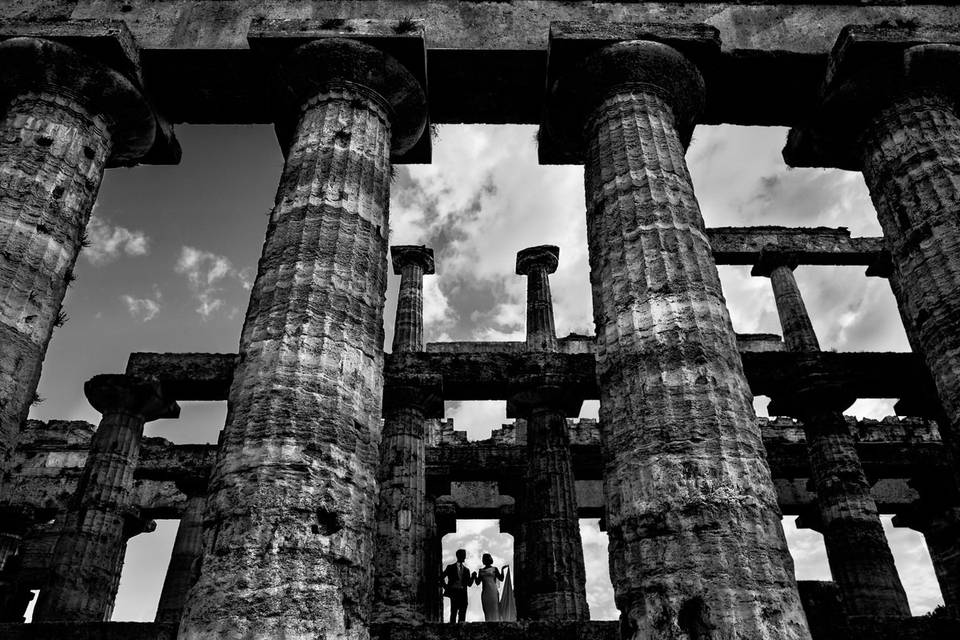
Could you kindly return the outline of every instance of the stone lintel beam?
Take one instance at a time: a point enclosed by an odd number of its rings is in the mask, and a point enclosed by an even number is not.
[[[392,385],[384,387],[382,412],[385,416],[389,413],[405,407],[415,407],[422,411],[424,419],[444,417],[444,400],[442,376],[435,374],[401,373]]]
[[[720,37],[717,28],[705,24],[648,22],[573,22],[557,21],[550,24],[549,49],[546,74],[548,91],[552,93],[548,116],[538,135],[538,156],[541,164],[581,164],[584,148],[580,133],[584,122],[597,101],[610,91],[610,85],[625,81],[617,77],[606,77],[597,70],[580,76],[580,82],[559,84],[560,78],[570,73],[591,53],[613,43],[633,41],[649,41],[667,45],[681,54],[705,76],[701,82],[706,82],[710,70],[715,67],[720,55]],[[684,75],[664,72],[664,78],[671,87],[663,89],[677,97],[675,109],[679,135],[683,146],[689,144],[696,118],[702,111],[702,92],[691,92],[689,87],[682,86]],[[624,69],[611,67],[612,73],[622,73]]]
[[[936,396],[923,362],[913,353],[833,353],[799,354],[780,351],[740,350],[747,377],[754,395],[776,396],[792,389],[801,374],[841,385],[858,398],[892,398],[911,399],[914,410],[936,403]],[[530,363],[543,362],[548,355],[552,360],[552,373],[577,381],[583,399],[597,399],[599,395],[594,375],[595,359],[592,350],[582,353],[531,354],[522,352],[524,343],[515,343],[515,348],[503,350],[486,350],[498,343],[464,343],[455,350],[385,355],[385,386],[389,387],[413,376],[439,375],[442,380],[444,400],[505,400],[514,393],[513,384],[518,376],[531,372]],[[164,393],[177,400],[225,400],[237,357],[231,354],[136,353],[131,355],[127,371],[159,380],[163,386]]]
[[[858,435],[857,451],[868,476],[875,480],[888,479],[915,480],[925,469],[933,473],[924,475],[924,486],[937,487],[946,469],[942,446],[925,420],[908,419],[895,422],[861,421],[850,429]],[[25,442],[17,452],[33,466],[20,465],[3,488],[3,493],[16,499],[6,501],[0,516],[9,520],[33,513],[35,522],[48,520],[67,506],[66,501],[82,470],[75,466],[77,457],[71,455],[89,450],[89,434],[85,441],[52,443],[47,439]],[[216,456],[216,445],[182,445],[155,438],[145,438],[134,474],[138,504],[144,516],[152,518],[179,518],[186,499],[182,491],[206,481]],[[503,445],[478,442],[461,445],[445,445],[426,448],[428,481],[431,495],[449,494],[451,481],[517,481],[524,465],[524,447],[517,445]],[[780,481],[806,478],[810,475],[801,422],[782,420],[761,422],[763,440],[774,477]],[[601,479],[602,463],[598,444],[572,444],[571,449],[575,476],[580,480]],[[887,511],[902,511],[914,498],[904,498],[897,502],[877,496],[878,503]],[[795,500],[781,493],[781,504],[795,505]],[[36,475],[41,469],[46,475]]]
[[[582,394],[583,381],[573,377],[546,372],[519,375],[510,384],[515,393],[507,399],[506,418],[528,418],[534,410],[552,409],[567,417],[575,418],[579,415],[584,398]]]
[[[402,21],[365,18],[289,19],[258,18],[252,20],[247,35],[247,40],[252,50],[264,59],[269,68],[283,61],[288,77],[298,75],[297,83],[304,86],[281,86],[275,88],[288,104],[289,114],[275,122],[277,135],[285,156],[297,123],[297,112],[303,99],[323,83],[327,74],[333,74],[337,65],[326,59],[323,66],[313,64],[301,55],[291,62],[288,57],[295,50],[308,43],[330,38],[351,39],[372,46],[392,57],[409,71],[425,93],[427,85],[423,21],[408,19]],[[422,118],[423,107],[414,96],[405,96],[401,86],[394,94],[384,96],[394,109],[391,152],[394,161],[400,163],[431,163],[431,137],[429,133],[429,121]]]
[[[864,129],[878,111],[899,95],[921,88],[935,88],[953,96],[960,94],[960,86],[955,79],[960,60],[935,54],[923,61],[906,56],[908,49],[920,46],[960,45],[960,24],[949,25],[900,25],[896,26],[852,24],[843,28],[830,55],[821,92],[821,103],[812,122],[791,130],[783,155],[788,165],[802,167],[832,167],[858,171],[863,168],[859,138]]]
[[[767,251],[789,254],[797,265],[832,265],[873,266],[887,253],[881,237],[851,237],[849,230],[845,228],[814,227],[810,228],[773,226],[753,226],[749,227],[722,227],[708,228],[707,233],[717,264],[740,265],[754,265],[759,261],[762,252]]]
[[[233,372],[238,360],[238,354],[182,353],[155,353],[135,352],[130,354],[126,368],[126,374],[156,380],[161,383],[165,396],[184,401],[205,400],[226,400],[233,377]]]
[[[42,22],[16,20],[0,20],[0,41],[16,38],[37,38],[62,44],[120,73],[136,87],[142,91],[145,84],[139,49],[129,28],[124,21],[115,19],[90,19]],[[135,163],[158,164],[178,164],[181,156],[181,150],[174,134],[172,126],[156,113],[151,112],[148,119],[153,129],[147,138],[133,128],[124,129],[129,135],[119,137],[106,166],[123,166]],[[122,127],[143,117],[139,114],[131,121],[129,107],[123,106],[124,115],[117,119]],[[108,101],[117,97],[106,90],[103,96]],[[104,107],[108,110],[112,106],[105,101]]]

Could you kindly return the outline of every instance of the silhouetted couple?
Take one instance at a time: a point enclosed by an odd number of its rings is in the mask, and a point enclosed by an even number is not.
[[[508,606],[511,612],[515,610],[512,599],[512,588],[509,593],[509,602],[501,603],[497,582],[504,580],[504,575],[499,568],[493,566],[492,556],[488,553],[482,554],[483,567],[477,572],[471,572],[465,565],[466,551],[460,548],[456,553],[457,562],[447,566],[443,572],[444,595],[450,598],[451,606],[450,622],[464,622],[467,608],[467,588],[476,584],[482,586],[481,601],[486,622],[493,622],[508,618],[507,616],[501,617],[500,610],[502,606]],[[516,619],[514,614],[508,619]],[[508,564],[502,568],[506,571]]]

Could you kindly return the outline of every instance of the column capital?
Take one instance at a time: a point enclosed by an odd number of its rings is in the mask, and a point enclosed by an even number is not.
[[[521,250],[517,253],[516,266],[516,274],[524,276],[529,274],[532,270],[538,267],[543,267],[549,275],[553,273],[557,270],[559,255],[559,247],[551,245],[540,245]]]
[[[0,23],[0,64],[4,69],[0,82],[0,94],[5,102],[28,93],[48,93],[76,103],[94,117],[103,117],[111,134],[112,148],[107,166],[130,166],[151,151],[158,134],[157,116],[142,92],[138,51],[124,23],[111,21],[69,21],[62,23],[33,23],[6,21]],[[179,159],[179,147],[168,139],[166,152],[174,163]]]
[[[791,130],[783,155],[790,166],[833,167],[861,171],[860,137],[874,119],[898,99],[912,95],[934,93],[955,104],[960,97],[960,25],[905,26],[847,25],[841,32],[830,54],[820,97],[820,105],[812,123],[805,128]]]
[[[364,19],[282,20],[258,19],[252,22],[247,36],[250,46],[278,68],[278,87],[291,112],[276,125],[282,146],[286,149],[300,109],[319,94],[333,87],[344,84],[362,87],[373,94],[387,111],[391,126],[391,153],[393,157],[402,156],[417,146],[425,146],[425,157],[416,160],[429,162],[429,135],[423,135],[427,127],[426,64],[422,25],[414,21]]]
[[[165,398],[159,382],[149,381],[124,374],[102,374],[94,377],[85,383],[84,392],[91,405],[102,414],[126,413],[141,416],[146,422],[162,418],[175,418],[179,416],[179,407],[176,402]]]
[[[418,265],[422,268],[424,275],[431,275],[435,273],[435,262],[433,249],[422,245],[395,245],[390,247],[390,251],[393,268],[395,274],[400,275],[404,266],[411,264]]]
[[[551,26],[548,53],[547,87],[549,92],[547,115],[540,138],[540,162],[546,164],[568,162],[570,153],[576,156],[582,152],[583,132],[591,114],[602,101],[615,92],[643,91],[660,95],[671,106],[682,144],[689,144],[695,122],[705,105],[705,83],[701,72],[720,52],[719,30],[704,24],[630,23],[588,23],[554,22]]]
[[[775,269],[782,267],[786,267],[792,271],[798,266],[800,259],[796,253],[787,251],[779,251],[773,248],[764,247],[761,251],[758,258],[751,271],[751,276],[758,276],[769,277]]]

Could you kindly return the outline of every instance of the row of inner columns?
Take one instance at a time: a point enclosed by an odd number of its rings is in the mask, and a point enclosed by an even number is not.
[[[296,121],[247,312],[226,423],[203,517],[203,558],[180,624],[180,638],[366,638],[372,594],[396,593],[430,554],[412,549],[401,564],[374,575],[374,536],[398,534],[412,546],[432,525],[412,525],[422,502],[422,419],[431,409],[435,380],[414,380],[387,404],[385,433],[381,434],[382,328],[391,157],[411,147],[424,130],[427,103],[421,86],[407,68],[373,45],[331,37],[300,46],[280,69]],[[549,127],[584,152],[588,233],[596,335],[611,572],[624,638],[726,636],[808,638],[772,484],[719,280],[683,155],[706,92],[699,68],[671,45],[637,39],[603,46],[579,61],[551,87]],[[0,135],[1,332],[6,348],[0,361],[0,453],[7,455],[36,386],[39,367],[105,164],[134,161],[150,146],[154,121],[136,86],[124,76],[60,43],[17,37],[0,43],[8,101]],[[891,250],[899,302],[912,343],[926,359],[944,404],[943,438],[955,456],[960,448],[960,268],[955,249],[960,245],[960,127],[954,95],[925,80],[887,97],[856,124],[863,170]],[[822,483],[821,524],[840,548],[859,536],[879,550],[876,519],[837,423],[836,393],[809,411],[811,448]],[[97,534],[130,521],[121,496],[101,488],[100,480],[128,473],[133,432],[153,413],[124,406],[102,437],[119,447],[90,472],[64,558],[96,557]],[[535,423],[530,477],[550,477],[565,465],[560,425],[566,409],[553,380],[532,375],[514,404]],[[541,489],[551,497],[526,527],[565,548],[577,533],[568,526],[570,486],[558,481]],[[837,566],[854,602],[863,589],[877,591],[893,609],[902,608],[902,590],[883,567],[864,579],[852,556]],[[529,607],[564,607],[571,617],[586,615],[578,577],[570,585],[530,571],[544,598]],[[958,54],[951,48],[913,48],[904,55],[909,70]],[[527,346],[550,352],[552,330],[531,318]],[[406,471],[400,474],[377,454],[382,434]],[[79,599],[50,593],[41,612]],[[407,333],[401,349],[418,349],[423,337]],[[384,516],[376,518],[378,475]],[[797,342],[805,351],[814,346],[813,335]],[[103,590],[116,589],[109,576],[101,577]],[[829,479],[840,472],[847,480],[839,487]],[[534,269],[530,287],[546,276]],[[782,270],[773,281],[790,284]]]

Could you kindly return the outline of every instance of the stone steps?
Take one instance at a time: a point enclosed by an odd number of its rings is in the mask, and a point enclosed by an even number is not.
[[[371,640],[619,640],[618,623],[614,621],[591,621],[578,623],[558,622],[487,623],[470,623],[459,625],[432,623],[421,626],[396,624],[386,625],[374,625],[371,631]],[[0,637],[4,640],[175,640],[177,624],[119,622],[101,623],[79,622],[68,623],[0,624]],[[923,616],[904,619],[881,619],[852,621],[845,625],[822,625],[814,630],[813,640],[953,640],[960,638],[960,620],[939,616]]]

